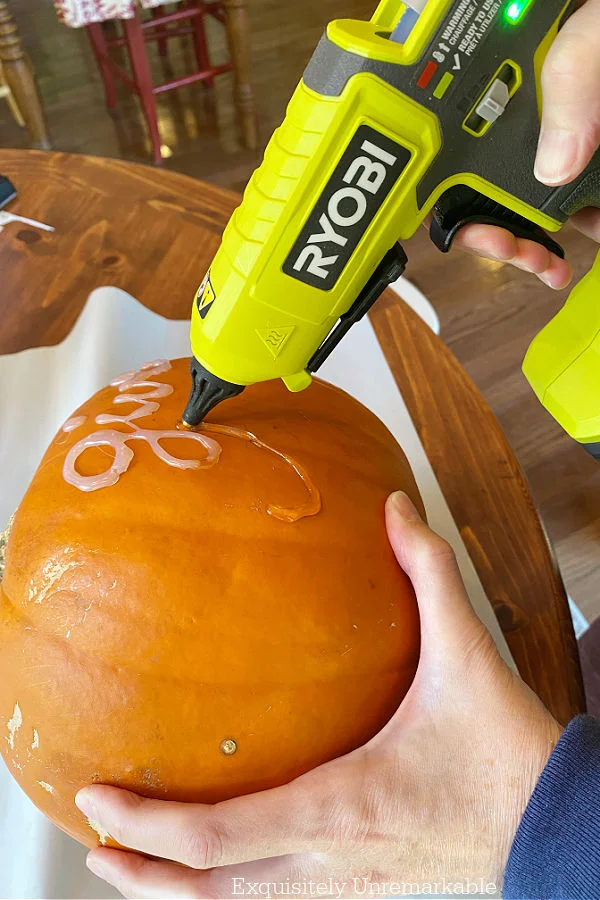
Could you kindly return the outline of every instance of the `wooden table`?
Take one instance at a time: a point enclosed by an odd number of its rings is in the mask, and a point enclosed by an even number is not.
[[[218,247],[221,233],[240,198],[231,193],[173,173],[118,161],[54,153],[0,150],[0,172],[9,176],[19,189],[19,200],[11,207],[15,212],[56,226],[52,234],[13,224],[0,236],[0,354],[59,342],[69,333],[91,291],[102,284],[122,287],[155,312],[177,319],[189,316],[191,298]],[[472,382],[439,338],[395,295],[387,291],[372,315],[373,324],[474,564],[522,675],[562,724],[585,708],[578,654],[564,587],[522,473],[495,419]]]

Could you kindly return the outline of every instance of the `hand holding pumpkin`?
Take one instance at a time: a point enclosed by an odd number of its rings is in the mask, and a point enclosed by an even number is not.
[[[360,749],[324,765],[282,787],[212,805],[188,804],[151,800],[111,787],[96,785],[79,792],[77,805],[120,843],[146,856],[105,848],[91,851],[87,865],[129,897],[231,897],[260,891],[251,885],[270,883],[270,896],[277,896],[277,884],[296,883],[303,897],[311,894],[311,885],[332,879],[334,895],[353,896],[367,882],[392,885],[477,881],[500,886],[512,839],[537,780],[561,733],[558,725],[533,694],[503,663],[487,631],[472,611],[451,548],[424,525],[405,494],[392,497],[387,506],[388,533],[397,558],[415,586],[423,629],[421,657],[415,681],[397,713],[377,736]]]

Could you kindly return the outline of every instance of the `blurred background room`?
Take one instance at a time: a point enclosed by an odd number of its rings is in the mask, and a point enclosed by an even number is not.
[[[204,7],[232,20],[229,29],[211,13],[202,17],[209,64],[217,68],[232,63],[247,86],[247,114],[255,115],[258,127],[256,138],[244,133],[242,118],[234,103],[234,71],[218,74],[210,88],[201,82],[156,95],[155,102],[163,162],[167,168],[235,190],[241,190],[259,161],[274,128],[281,122],[289,99],[328,21],[340,17],[369,18],[374,4],[366,0],[307,0],[300,4],[270,0],[234,0],[228,3],[209,2]],[[124,21],[115,19],[116,8],[129,6],[128,0],[65,0],[54,5],[52,0],[10,0],[10,9],[25,51],[34,69],[43,110],[53,149],[150,163],[154,153],[142,105],[133,91],[109,70],[117,90],[115,110],[108,111],[101,69],[93,50],[92,29],[103,34],[106,40],[124,40]],[[198,71],[192,20],[180,20],[161,27],[177,32],[187,27],[192,33],[144,44],[154,85],[180,79]],[[0,101],[0,146],[29,147],[29,136],[14,116],[15,107]],[[137,13],[142,22],[151,23],[153,17],[198,6],[194,1],[159,5]],[[111,48],[111,57],[120,68],[132,72],[126,46]],[[82,23],[107,16],[100,28]],[[71,23],[81,22],[80,27],[69,27],[58,19]]]

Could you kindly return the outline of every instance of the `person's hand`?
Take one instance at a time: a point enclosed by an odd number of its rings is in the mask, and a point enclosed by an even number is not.
[[[500,885],[514,834],[537,781],[560,735],[560,728],[533,693],[503,662],[490,636],[471,609],[452,549],[426,526],[405,494],[392,496],[386,510],[389,537],[398,561],[414,585],[420,609],[422,637],[421,656],[415,680],[400,708],[383,730],[362,748],[322,766],[284,786],[210,806],[150,800],[113,787],[96,785],[81,790],[77,805],[121,844],[139,853],[102,848],[89,852],[88,867],[131,898],[185,897],[226,898],[246,894],[310,896],[324,889],[335,896],[356,896],[366,884],[387,885],[387,893],[414,893],[414,885],[429,884],[432,893],[460,882],[468,894],[467,884],[482,883],[484,891]]]
[[[588,0],[564,25],[548,54],[543,70],[543,119],[535,175],[540,182],[553,187],[571,182],[586,168],[600,143],[600,0]],[[516,238],[503,228],[473,224],[460,230],[453,246],[493,260],[508,262],[520,269],[534,273],[551,288],[561,289],[567,286],[572,274],[569,264],[534,242]],[[589,208],[576,214],[571,221],[582,233],[600,242],[600,210]]]

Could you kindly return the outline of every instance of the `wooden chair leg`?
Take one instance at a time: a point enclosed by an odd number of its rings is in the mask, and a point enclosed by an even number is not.
[[[168,55],[168,41],[166,37],[159,37],[158,42],[159,52],[160,56],[164,58]],[[159,6],[152,9],[151,14],[153,19],[157,18],[165,14],[164,6]],[[157,34],[166,33],[168,29],[165,25],[158,25],[154,27]]]
[[[108,48],[102,24],[97,23],[86,26],[92,48],[95,55],[102,79],[105,91],[107,108],[110,110],[115,108],[117,100],[115,81],[109,66],[106,61],[108,54]]]
[[[161,142],[158,126],[152,79],[141,23],[138,14],[133,18],[123,20],[123,26],[135,82],[137,86],[142,107],[148,126],[154,162],[158,164],[162,163]]]
[[[209,52],[206,37],[204,11],[199,15],[195,16],[192,21],[193,25],[193,38],[198,69],[203,71],[211,68]],[[202,82],[206,88],[212,88],[214,84],[214,78],[210,77]],[[196,6],[202,10],[205,8],[203,2],[195,2],[191,0],[190,6]]]
[[[249,149],[256,149],[258,143],[257,124],[254,106],[254,99],[251,72],[251,52],[249,34],[249,26],[246,0],[223,0],[226,26],[230,51],[234,67],[236,86],[236,101],[241,118],[241,123],[244,145]]]
[[[3,98],[7,100],[8,105],[15,120],[20,127],[25,127],[25,122],[20,111],[8,86],[6,83],[3,73],[2,65],[0,61],[0,98]]]
[[[0,60],[3,65],[5,80],[23,117],[33,145],[47,150],[50,146],[44,118],[33,74],[27,62],[16,27],[6,0],[0,0]]]
[[[25,127],[25,121],[10,89],[7,96],[7,101],[12,114],[15,120],[20,127],[23,128]]]

